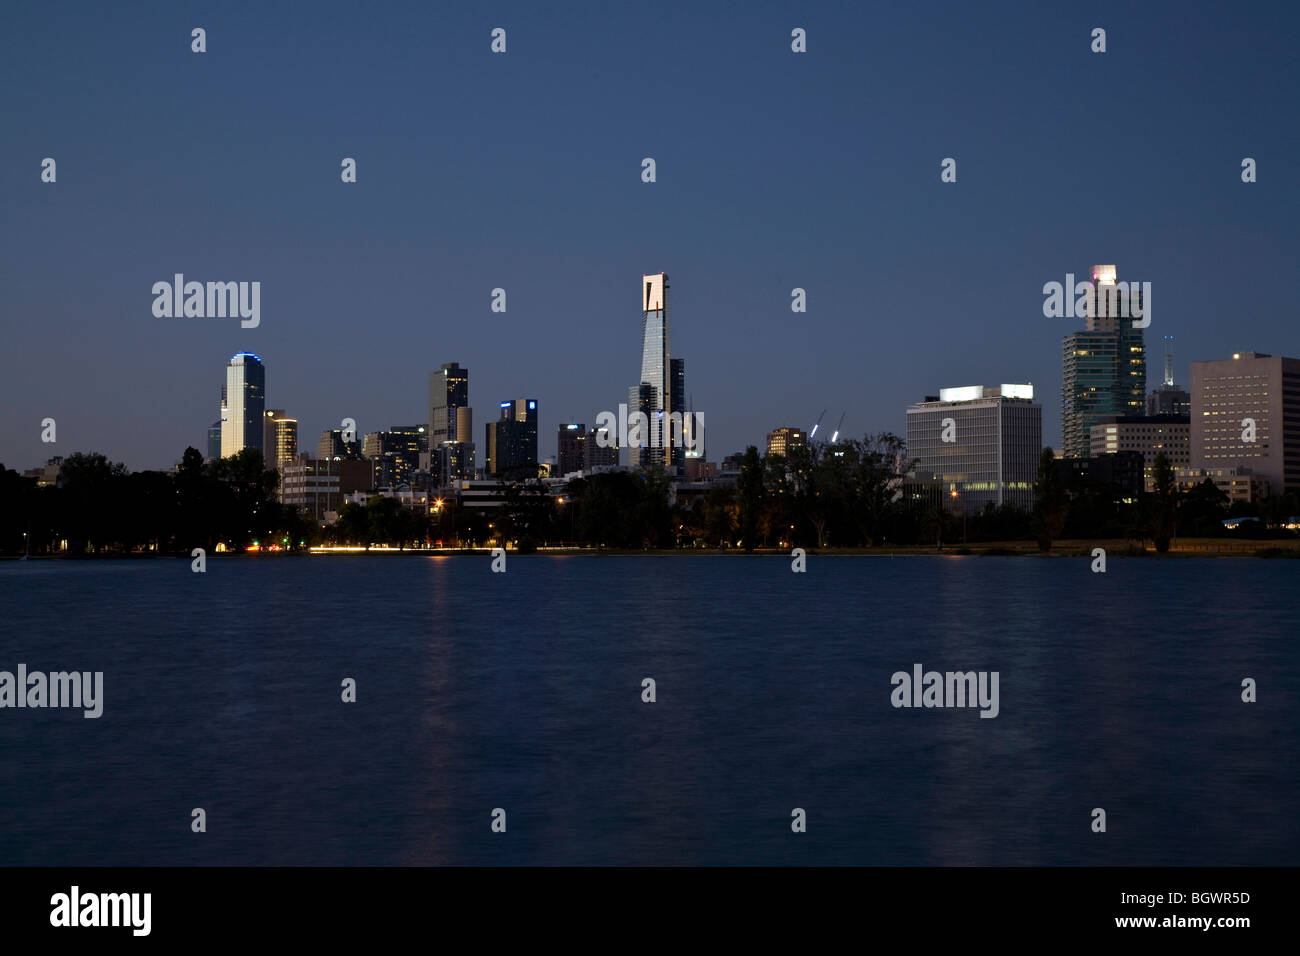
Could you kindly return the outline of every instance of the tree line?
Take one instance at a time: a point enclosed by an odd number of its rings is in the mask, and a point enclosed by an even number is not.
[[[143,471],[133,473],[99,453],[76,453],[63,460],[58,485],[38,487],[36,481],[0,466],[0,552],[38,555],[63,552],[73,555],[140,551],[187,552],[198,546],[212,552],[220,542],[240,551],[256,542],[295,549],[307,546],[313,529],[296,511],[277,502],[278,475],[267,468],[259,451],[249,449],[224,459],[207,462],[195,448],[187,448],[175,472]]]
[[[1152,490],[1133,496],[1122,489],[1098,482],[1083,481],[1067,486],[1056,464],[1051,448],[1042,450],[1034,489],[1035,497],[1031,526],[1040,550],[1049,551],[1055,539],[1121,538],[1152,541],[1157,552],[1166,552],[1177,537],[1240,537],[1263,538],[1290,536],[1281,526],[1300,513],[1300,500],[1294,492],[1270,495],[1260,502],[1233,501],[1208,477],[1189,489],[1178,489],[1172,464],[1163,452],[1157,454],[1152,465]],[[1239,531],[1230,531],[1223,526],[1224,519],[1247,516],[1259,518],[1259,525],[1243,525]]]
[[[1044,551],[1061,539],[1151,539],[1161,552],[1177,537],[1223,537],[1223,518],[1252,513],[1263,520],[1244,534],[1269,536],[1267,526],[1300,512],[1294,493],[1254,504],[1233,503],[1208,480],[1188,491],[1178,491],[1169,461],[1161,454],[1155,461],[1153,492],[1136,495],[1105,483],[1065,481],[1049,448],[1042,451],[1030,510],[1006,504],[969,513],[937,483],[906,477],[915,467],[900,436],[885,432],[831,445],[812,443],[791,448],[788,455],[761,455],[754,445],[745,450],[737,482],[672,502],[672,484],[662,465],[576,478],[557,496],[540,479],[500,483],[496,508],[459,508],[451,498],[432,507],[413,509],[394,498],[376,495],[364,504],[343,503],[336,523],[326,528],[277,501],[278,478],[255,449],[207,463],[195,448],[187,448],[175,472],[133,472],[97,453],[72,455],[63,461],[59,485],[44,487],[0,465],[0,553],[81,554],[144,551],[187,553],[193,548],[242,550],[252,547],[299,551],[317,544],[402,547],[445,546],[478,547],[507,543],[522,550],[563,545],[616,549],[866,548],[1032,540]]]

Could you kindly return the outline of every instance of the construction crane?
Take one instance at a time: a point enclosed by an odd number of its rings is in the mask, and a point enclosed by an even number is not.
[[[846,412],[843,412],[832,435],[831,442],[832,446],[836,443]]]
[[[822,413],[819,416],[816,423],[812,428],[808,436],[810,441],[814,437],[817,430],[820,425],[823,418],[826,413],[827,409],[823,409]]]

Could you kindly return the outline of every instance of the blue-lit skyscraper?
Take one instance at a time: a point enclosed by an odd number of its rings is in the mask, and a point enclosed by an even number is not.
[[[260,358],[253,353],[239,352],[230,359],[226,368],[226,383],[221,426],[221,457],[229,457],[249,447],[263,452],[263,431],[265,408],[265,368]]]
[[[538,413],[536,400],[522,398],[500,402],[501,418],[486,425],[486,455],[485,470],[488,476],[519,480],[538,477]]]

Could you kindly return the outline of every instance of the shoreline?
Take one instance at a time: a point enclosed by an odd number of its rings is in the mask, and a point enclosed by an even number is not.
[[[1191,539],[1174,543],[1164,555],[1146,543],[1139,548],[1135,542],[1109,540],[1056,542],[1048,553],[1040,551],[1034,542],[991,542],[944,546],[940,549],[925,546],[803,549],[808,557],[982,557],[1091,558],[1094,548],[1103,548],[1107,558],[1300,558],[1300,539],[1275,541],[1223,542],[1218,539]],[[495,549],[488,547],[467,548],[401,549],[391,547],[353,548],[325,547],[283,552],[212,552],[206,560],[295,558],[328,556],[491,557]],[[506,548],[509,557],[593,557],[616,556],[669,557],[792,557],[792,549],[760,548],[748,553],[740,549],[604,549],[569,547],[539,548],[527,551]],[[169,559],[192,560],[188,552],[135,552],[131,553],[31,555],[26,561],[80,561]],[[1,562],[21,562],[23,555],[0,555]]]

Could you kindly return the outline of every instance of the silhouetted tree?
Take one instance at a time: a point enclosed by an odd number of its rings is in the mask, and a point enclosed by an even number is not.
[[[1150,497],[1151,513],[1151,531],[1157,553],[1165,553],[1169,550],[1171,538],[1176,531],[1177,495],[1172,466],[1164,452],[1159,452],[1153,463],[1153,491]]]
[[[1041,451],[1036,481],[1034,485],[1035,501],[1033,516],[1033,526],[1041,552],[1049,552],[1053,542],[1059,535],[1065,523],[1068,506],[1066,493],[1058,471],[1052,449],[1045,448]]]
[[[764,488],[764,468],[756,447],[751,445],[746,449],[742,461],[736,496],[739,516],[739,529],[741,545],[746,552],[752,552],[758,542],[760,516],[763,508]]]

